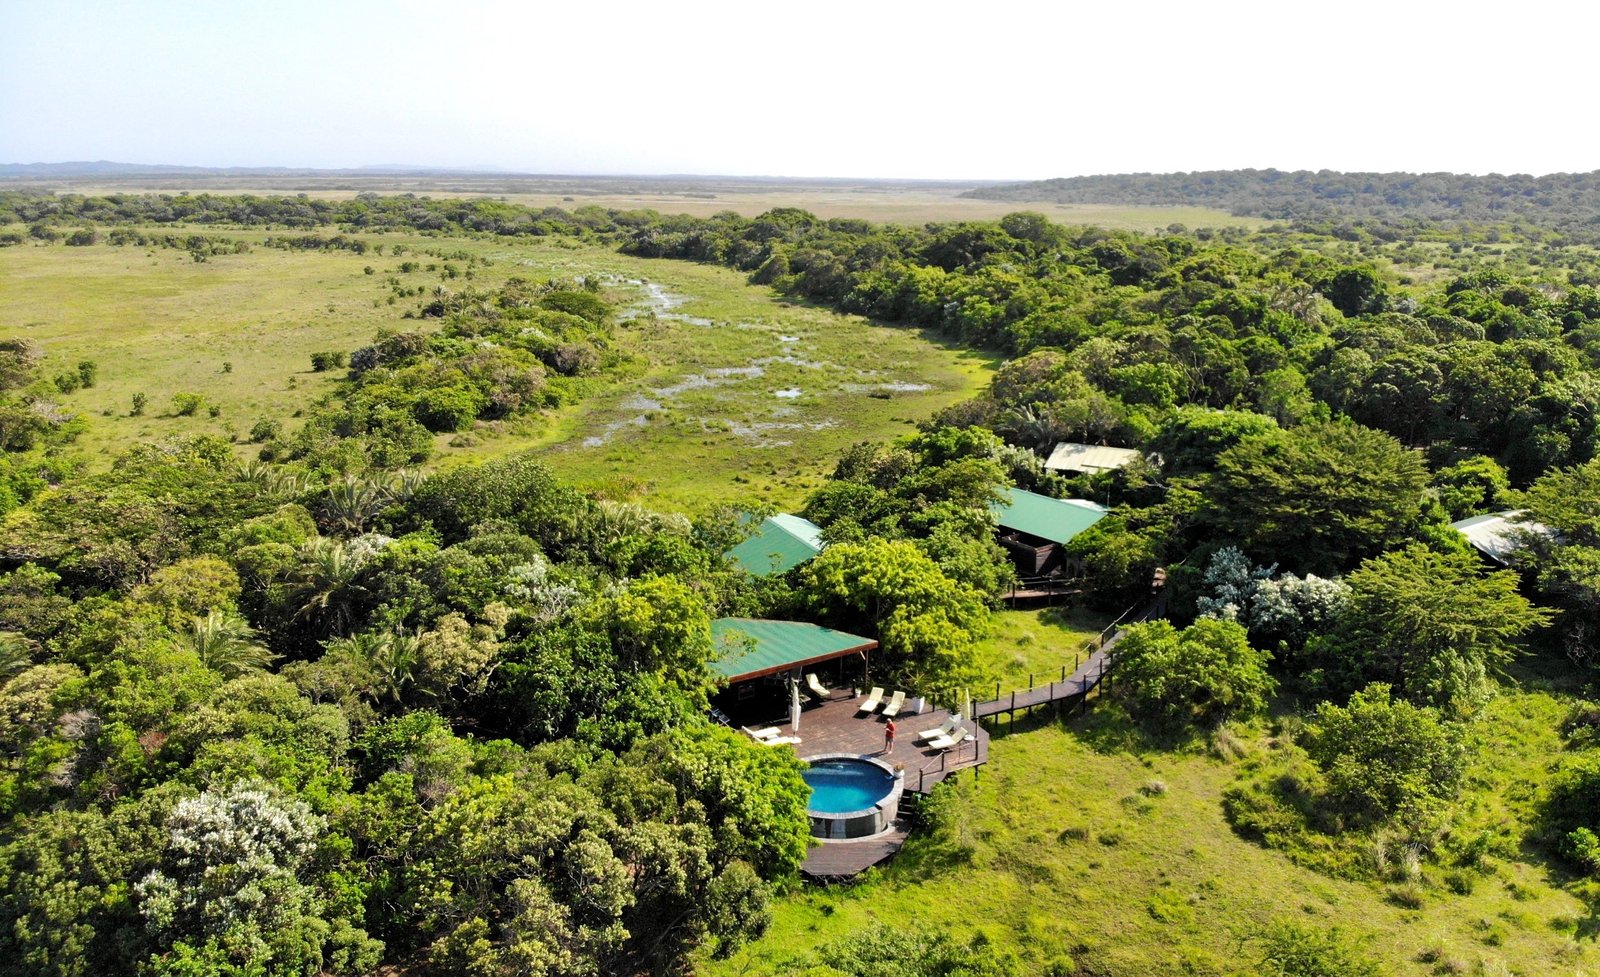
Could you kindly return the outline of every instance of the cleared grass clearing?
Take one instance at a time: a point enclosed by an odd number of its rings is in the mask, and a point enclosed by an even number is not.
[[[553,412],[437,439],[439,465],[530,449],[582,487],[669,508],[690,509],[741,497],[793,505],[830,470],[838,453],[855,440],[897,437],[939,409],[979,391],[993,366],[992,358],[943,343],[931,335],[785,302],[725,268],[631,258],[568,240],[515,241],[375,235],[363,239],[392,253],[293,252],[260,247],[261,232],[207,227],[205,233],[254,242],[253,251],[195,262],[182,250],[117,247],[22,246],[0,250],[0,334],[31,338],[45,350],[49,376],[88,358],[101,364],[98,384],[61,399],[92,418],[91,430],[71,449],[101,466],[130,441],[204,432],[244,439],[256,419],[279,418],[292,430],[294,414],[333,390],[338,372],[310,373],[310,353],[364,346],[379,329],[430,328],[427,322],[401,318],[419,302],[414,296],[388,304],[391,275],[408,287],[492,288],[513,275],[533,279],[607,275],[612,299],[632,306],[616,337],[635,362],[619,375],[595,378],[581,401]],[[469,253],[491,262],[471,269],[473,279],[442,277],[445,259],[420,252]],[[182,391],[201,395],[220,414],[172,417],[171,397]],[[150,400],[143,417],[128,416],[133,396],[142,391]],[[401,261],[418,261],[422,270],[402,274]],[[402,259],[391,252],[396,243],[412,249]],[[242,459],[255,449],[240,443]]]
[[[1117,749],[1128,733],[1108,708],[1062,725],[1045,720],[996,737],[980,779],[963,779],[953,804],[956,826],[940,833],[919,832],[897,859],[852,887],[802,888],[779,901],[770,933],[725,961],[701,961],[704,975],[790,973],[814,947],[871,924],[924,925],[965,939],[981,930],[1001,949],[1018,954],[1024,974],[1251,974],[1249,932],[1278,916],[1356,932],[1370,940],[1370,951],[1398,975],[1452,974],[1590,975],[1600,963],[1591,911],[1534,852],[1518,859],[1490,858],[1487,873],[1467,896],[1430,883],[1418,910],[1396,905],[1380,884],[1332,878],[1300,868],[1283,855],[1237,836],[1224,819],[1218,797],[1234,780],[1238,766],[1197,748],[1177,752]],[[1533,730],[1563,705],[1545,692],[1508,692],[1478,727],[1491,741],[1507,724],[1515,728],[1516,749],[1484,752],[1472,772],[1471,815],[1516,820],[1503,797],[1520,795],[1541,764],[1518,758],[1550,755],[1519,741]],[[1267,749],[1267,731],[1248,729],[1243,740],[1252,752]]]

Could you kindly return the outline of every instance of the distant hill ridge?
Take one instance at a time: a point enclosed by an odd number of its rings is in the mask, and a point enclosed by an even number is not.
[[[1243,169],[1160,174],[1144,173],[1071,177],[977,188],[962,196],[1000,201],[1164,206],[1185,205],[1224,209],[1236,215],[1288,220],[1337,216],[1505,221],[1527,218],[1542,224],[1600,224],[1600,172],[1551,174],[1543,176],[1493,174],[1480,176],[1445,173],[1356,173]]]
[[[210,167],[173,164],[142,164],[100,160],[83,161],[17,163],[0,163],[0,178],[115,177],[169,175],[266,176],[351,175],[460,175],[469,174],[500,175],[501,171],[397,165],[372,165],[352,168],[332,169],[272,166],[230,167]]]

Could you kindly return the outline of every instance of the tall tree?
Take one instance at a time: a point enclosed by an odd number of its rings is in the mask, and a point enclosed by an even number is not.
[[[1371,559],[1346,578],[1351,593],[1333,633],[1313,641],[1308,655],[1325,664],[1336,686],[1353,687],[1371,681],[1386,681],[1402,698],[1458,715],[1471,711],[1486,695],[1489,672],[1510,659],[1517,641],[1530,629],[1548,620],[1548,615],[1517,592],[1517,575],[1508,571],[1482,573],[1474,556],[1459,552],[1440,553],[1417,544]]]
[[[1223,452],[1208,483],[1209,510],[1205,518],[1257,562],[1277,564],[1298,571],[1328,575],[1407,539],[1423,520],[1423,491],[1428,477],[1420,456],[1385,434],[1347,421],[1310,424],[1249,438]]]

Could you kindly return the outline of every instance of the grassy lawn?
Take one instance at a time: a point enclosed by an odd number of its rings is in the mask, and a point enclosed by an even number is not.
[[[990,765],[958,785],[955,828],[919,832],[897,859],[853,886],[799,889],[779,901],[769,935],[726,960],[702,963],[707,975],[784,974],[816,946],[874,923],[930,926],[966,940],[979,931],[1020,958],[1024,974],[1250,974],[1248,932],[1279,916],[1355,931],[1394,974],[1472,973],[1544,975],[1593,973],[1600,960],[1592,936],[1573,936],[1594,926],[1590,911],[1537,854],[1488,860],[1487,872],[1468,895],[1458,895],[1429,879],[1420,909],[1397,906],[1380,884],[1322,876],[1234,833],[1224,819],[1218,799],[1246,760],[1224,761],[1200,746],[1178,751],[1118,748],[1128,737],[1109,707],[1060,725],[1045,719],[993,740]],[[1479,736],[1516,743],[1513,750],[1484,750],[1472,771],[1472,792],[1461,802],[1469,823],[1496,822],[1515,832],[1542,762],[1555,749],[1552,716],[1566,707],[1547,692],[1512,692],[1499,698],[1478,726]],[[1252,754],[1269,749],[1266,728],[1254,727],[1243,736]]]
[[[1028,688],[1031,675],[1034,684],[1042,685],[1060,679],[1062,666],[1070,674],[1075,666],[1076,657],[1084,653],[1085,644],[1109,623],[1109,616],[1078,608],[1043,608],[1024,610],[1004,610],[994,614],[991,634],[973,647],[974,658],[982,677],[982,684],[971,689],[975,698],[991,698],[997,682],[1003,691]]]
[[[556,412],[438,440],[437,465],[531,448],[577,484],[606,494],[684,510],[742,497],[793,505],[830,470],[837,453],[854,441],[897,437],[939,409],[979,391],[994,365],[990,357],[956,349],[930,335],[782,301],[727,268],[630,258],[567,240],[505,241],[385,235],[369,241],[477,255],[491,262],[448,287],[492,287],[510,277],[609,276],[612,297],[633,307],[617,338],[636,363],[620,376],[598,380],[582,401]],[[401,317],[415,298],[388,304],[387,277],[430,288],[442,280],[438,272],[401,274],[394,255],[286,252],[262,247],[197,263],[184,251],[101,245],[80,248],[24,246],[0,250],[0,334],[26,336],[43,347],[52,376],[87,358],[100,363],[98,386],[62,398],[92,418],[91,430],[72,448],[100,467],[130,441],[201,432],[238,437],[243,458],[255,449],[242,443],[256,419],[286,419],[332,390],[336,373],[310,373],[312,351],[356,349],[381,328],[401,330],[420,326]],[[220,413],[173,417],[172,396],[183,391],[200,395]],[[205,233],[259,242],[262,232],[208,228]],[[129,417],[132,396],[142,391],[150,400],[143,417]],[[414,252],[404,260],[440,261]]]

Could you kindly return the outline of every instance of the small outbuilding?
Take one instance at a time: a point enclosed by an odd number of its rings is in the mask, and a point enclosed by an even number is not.
[[[999,529],[998,541],[1010,554],[1019,574],[1025,578],[1044,576],[1066,568],[1064,545],[1102,519],[1109,511],[1106,507],[1084,500],[1062,500],[1019,489],[1002,489],[1004,501],[995,503],[992,507]]]
[[[1122,448],[1067,442],[1057,444],[1044,465],[1045,469],[1051,471],[1095,474],[1124,468],[1142,455],[1135,449]]]
[[[1550,530],[1542,524],[1518,521],[1522,510],[1510,510],[1502,512],[1480,515],[1454,522],[1450,525],[1466,538],[1467,542],[1488,559],[1499,565],[1509,565],[1511,556],[1520,547],[1519,532],[1531,532],[1548,535]]]
[[[820,527],[801,517],[788,514],[779,514],[764,518],[751,535],[730,549],[726,555],[749,573],[762,577],[780,575],[810,560],[819,554],[824,547]]]

